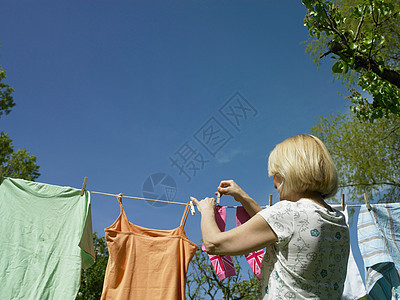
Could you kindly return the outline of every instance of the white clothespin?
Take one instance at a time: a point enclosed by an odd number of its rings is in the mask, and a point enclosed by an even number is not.
[[[84,194],[87,182],[87,177],[84,177],[84,180],[80,194],[82,197]]]
[[[217,198],[216,203],[219,204],[220,204],[220,199],[221,195],[220,192],[217,192]]]
[[[195,215],[195,210],[194,206],[193,201],[191,201],[189,202],[191,213],[191,215]]]

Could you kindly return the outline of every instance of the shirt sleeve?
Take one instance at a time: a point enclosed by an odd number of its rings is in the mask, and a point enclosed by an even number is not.
[[[293,234],[294,228],[294,223],[293,221],[294,217],[293,202],[285,201],[281,201],[257,213],[262,217],[263,217],[278,237],[278,241],[277,244],[283,244],[288,242]]]
[[[92,219],[91,214],[90,193],[87,191],[85,191],[85,195],[82,197],[85,197],[87,202],[86,209],[86,215],[80,242],[79,246],[81,249],[81,257],[82,269],[86,269],[93,265],[95,261],[95,254],[93,241]]]

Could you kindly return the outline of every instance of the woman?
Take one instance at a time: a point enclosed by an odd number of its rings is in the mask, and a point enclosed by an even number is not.
[[[311,135],[298,135],[287,139],[276,146],[269,156],[268,167],[269,177],[273,176],[274,187],[279,191],[280,202],[264,210],[232,180],[222,181],[217,189],[219,193],[233,196],[236,201],[240,202],[252,218],[244,224],[226,232],[220,232],[215,220],[215,198],[206,198],[200,201],[191,196],[201,214],[201,229],[206,250],[209,254],[232,255],[239,255],[266,248],[262,266],[261,278],[263,299],[341,299],[346,272],[350,244],[349,231],[342,213],[331,208],[324,200],[335,195],[337,191],[337,172],[329,153],[324,144],[317,138]]]

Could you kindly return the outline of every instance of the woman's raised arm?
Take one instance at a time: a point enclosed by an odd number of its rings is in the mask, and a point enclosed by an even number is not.
[[[191,200],[195,202],[198,209],[202,213],[201,222],[201,228],[204,245],[208,254],[221,255],[240,255],[249,253],[266,247],[272,244],[278,240],[277,236],[263,217],[256,215],[240,226],[225,232],[221,232],[218,227],[215,220],[215,198],[206,198],[199,201],[195,198],[191,196]]]

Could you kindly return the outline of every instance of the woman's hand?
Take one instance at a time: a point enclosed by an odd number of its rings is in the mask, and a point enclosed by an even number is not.
[[[232,180],[225,180],[221,181],[216,193],[220,192],[222,196],[223,194],[230,195],[237,201],[239,202],[243,201],[246,197],[250,197]]]
[[[207,197],[201,200],[197,200],[196,198],[192,197],[189,198],[196,204],[196,205],[199,212],[203,214],[203,212],[210,212],[214,213],[216,205],[215,200],[216,199]]]

